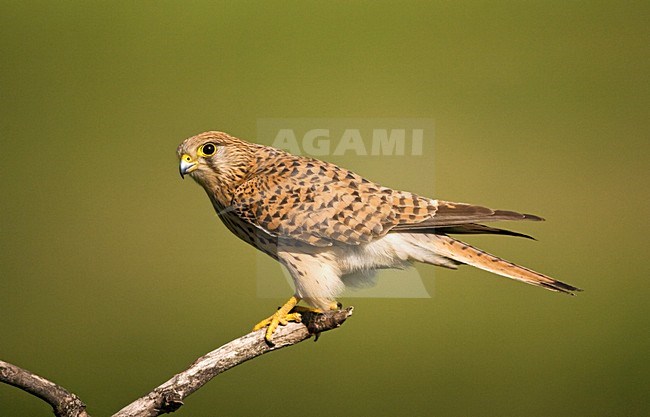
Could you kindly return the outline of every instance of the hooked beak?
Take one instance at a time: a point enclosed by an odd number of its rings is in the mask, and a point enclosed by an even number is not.
[[[183,179],[185,175],[190,173],[196,169],[198,168],[198,163],[191,158],[188,154],[183,154],[180,161],[179,170],[181,176]]]

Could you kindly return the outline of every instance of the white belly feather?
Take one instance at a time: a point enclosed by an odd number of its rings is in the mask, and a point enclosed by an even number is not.
[[[296,295],[318,308],[327,308],[345,288],[345,286],[360,287],[373,285],[375,272],[379,269],[394,268],[402,269],[408,267],[415,261],[452,268],[456,268],[457,262],[437,254],[434,250],[437,237],[433,235],[404,233],[392,233],[372,242],[356,246],[347,245],[319,248],[311,253],[288,251],[279,254],[293,277],[296,285]]]

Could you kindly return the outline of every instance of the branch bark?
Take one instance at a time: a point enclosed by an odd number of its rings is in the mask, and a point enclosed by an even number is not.
[[[274,345],[269,345],[264,338],[264,329],[244,335],[197,359],[189,368],[173,377],[146,395],[138,399],[113,415],[113,417],[152,417],[175,411],[183,405],[183,400],[219,374],[244,362],[266,353],[299,343],[315,335],[317,340],[319,333],[340,327],[346,319],[352,315],[353,307],[342,310],[332,311],[320,314],[307,312],[302,314],[302,323],[290,323],[277,329],[273,336]],[[15,386],[44,400],[52,406],[57,417],[89,417],[85,410],[85,405],[78,397],[52,382],[19,367],[0,361],[0,381]]]
[[[48,380],[17,366],[0,360],[0,381],[7,383],[23,390],[40,398],[48,403],[52,406],[54,413],[57,417],[89,417],[85,410],[85,405],[79,398],[62,387]]]

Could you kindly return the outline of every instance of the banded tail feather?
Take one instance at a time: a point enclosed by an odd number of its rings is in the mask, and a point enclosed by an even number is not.
[[[495,256],[461,241],[445,235],[432,235],[435,251],[440,254],[463,264],[469,265],[506,277],[553,291],[574,295],[574,292],[583,291],[578,288],[545,275]]]

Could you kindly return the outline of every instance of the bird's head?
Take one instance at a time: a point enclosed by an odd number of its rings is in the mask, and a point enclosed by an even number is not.
[[[222,132],[208,131],[189,138],[182,142],[177,149],[177,154],[180,160],[179,170],[182,177],[189,175],[208,191],[216,192],[222,190],[232,189],[244,181],[254,162],[253,149],[254,145]]]

